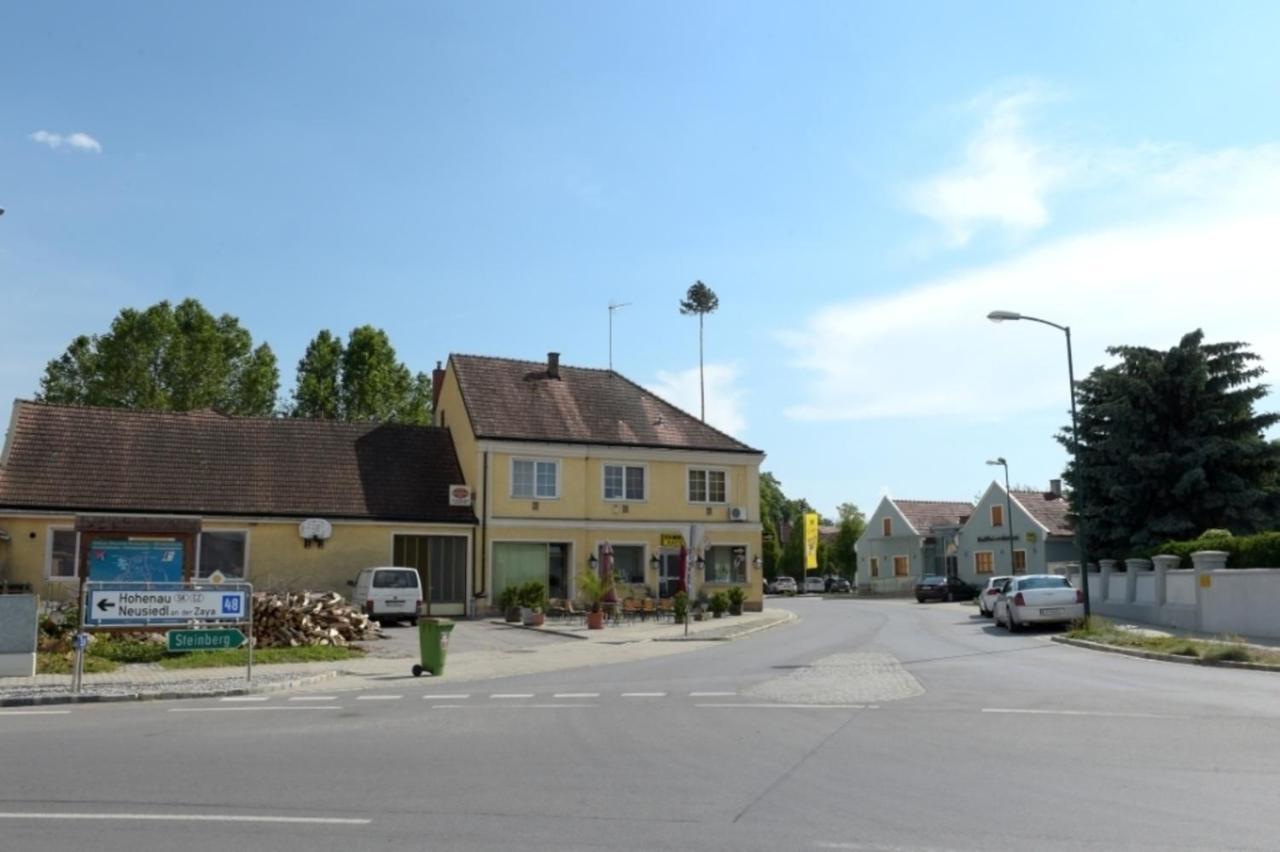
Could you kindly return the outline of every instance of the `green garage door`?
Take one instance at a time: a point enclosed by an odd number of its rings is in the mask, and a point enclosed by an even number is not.
[[[429,615],[465,615],[466,591],[466,538],[462,536],[435,536],[395,535],[393,542],[393,564],[397,567],[411,567],[417,569],[421,577]]]

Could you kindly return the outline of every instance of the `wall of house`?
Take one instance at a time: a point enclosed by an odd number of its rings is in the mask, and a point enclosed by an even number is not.
[[[481,457],[476,439],[467,416],[456,374],[449,368],[445,374],[433,415],[434,425],[443,427],[449,430],[465,483],[476,489],[477,499],[481,486]]]
[[[958,575],[968,583],[984,586],[990,576],[1013,574],[1013,566],[1010,543],[1010,519],[1006,516],[1001,527],[993,526],[991,507],[997,505],[1003,508],[1003,515],[1009,515],[1006,492],[997,485],[989,488],[978,503],[970,518],[960,530],[958,537]],[[1012,508],[1013,549],[1026,551],[1026,573],[1045,573],[1049,563],[1045,529],[1014,500]],[[992,573],[978,574],[975,568],[975,554],[984,551],[992,551],[994,564]]]
[[[906,519],[891,501],[883,499],[868,521],[866,529],[855,545],[858,560],[856,580],[858,586],[865,591],[877,594],[907,594],[911,592],[915,582],[928,570],[922,546],[923,536],[914,533]],[[909,575],[905,577],[894,576],[894,556],[908,556]],[[879,562],[879,577],[871,577],[871,558],[877,558]],[[886,516],[891,519],[891,536],[883,535],[883,520]]]
[[[74,600],[79,592],[75,581],[51,580],[47,577],[47,554],[49,546],[49,530],[51,526],[66,528],[74,526],[74,516],[49,515],[45,516],[12,516],[0,517],[0,528],[10,535],[10,542],[0,542],[0,576],[5,582],[29,584],[34,592],[43,600]]]

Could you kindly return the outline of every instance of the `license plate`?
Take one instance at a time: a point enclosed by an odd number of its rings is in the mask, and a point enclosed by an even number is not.
[[[1061,615],[1065,613],[1066,609],[1063,607],[1055,607],[1051,608],[1041,608],[1039,612],[1041,616]]]

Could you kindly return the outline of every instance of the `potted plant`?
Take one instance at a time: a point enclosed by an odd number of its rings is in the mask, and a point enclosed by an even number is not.
[[[729,608],[729,599],[727,595],[724,591],[718,591],[710,598],[710,605],[714,618],[721,618]]]
[[[541,581],[531,581],[520,587],[519,597],[522,608],[522,621],[525,626],[542,626],[545,622],[545,611],[547,594],[546,587]]]
[[[520,588],[513,585],[505,587],[499,596],[499,606],[507,622],[519,623],[521,621]]]
[[[585,569],[578,574],[577,585],[580,596],[587,607],[587,629],[602,629],[604,625],[604,617],[603,604],[612,595],[616,593],[614,581],[612,575],[607,579],[592,569]]]
[[[699,592],[698,596],[692,606],[691,610],[694,621],[702,621],[709,606],[709,601],[704,592]]]
[[[733,586],[728,590],[727,595],[730,615],[737,616],[742,615],[743,607],[746,597],[745,590],[739,586]]]
[[[689,610],[689,604],[687,592],[680,591],[674,596],[672,604],[673,616],[675,623],[684,623],[687,618]]]

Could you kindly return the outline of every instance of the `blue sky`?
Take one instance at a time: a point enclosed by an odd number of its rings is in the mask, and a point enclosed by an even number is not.
[[[215,312],[231,313],[278,354],[286,396],[305,343],[322,327],[343,334],[365,321],[387,329],[403,361],[424,371],[452,350],[538,359],[555,349],[572,365],[606,366],[608,302],[631,302],[615,317],[615,367],[696,412],[697,321],[678,315],[677,301],[696,278],[715,288],[722,306],[707,322],[709,418],[765,451],[785,490],[831,513],[844,500],[870,510],[880,495],[964,500],[980,493],[993,476],[984,459],[1006,455],[1014,482],[1043,485],[1065,462],[1051,435],[1067,418],[1065,359],[1060,335],[1029,323],[993,325],[982,318],[995,307],[1042,315],[1074,327],[1078,373],[1102,362],[1107,344],[1173,345],[1185,330],[1250,342],[1273,371],[1280,360],[1280,111],[1280,65],[1274,46],[1280,7],[1267,3],[523,3],[71,3],[11,4],[0,16],[0,281],[0,398],[31,397],[43,368],[77,334],[104,330],[120,308],[194,296]]]

